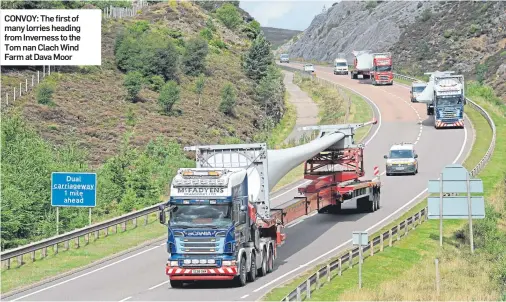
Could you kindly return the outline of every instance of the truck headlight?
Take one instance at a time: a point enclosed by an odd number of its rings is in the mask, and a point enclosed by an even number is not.
[[[178,261],[169,261],[169,264],[172,268],[174,266],[178,266],[178,264],[179,266]]]
[[[236,261],[235,260],[231,261],[228,261],[226,260],[222,262],[222,265],[225,266],[234,266],[236,265]]]

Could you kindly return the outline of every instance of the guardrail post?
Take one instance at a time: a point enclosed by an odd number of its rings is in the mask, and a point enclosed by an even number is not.
[[[47,255],[47,248],[45,247],[43,248],[42,249],[42,258],[45,258]]]
[[[316,273],[316,289],[319,289],[320,285],[320,276],[319,269]]]
[[[137,218],[133,218],[133,223],[134,227],[137,227]]]
[[[370,243],[370,256],[374,256],[374,239],[372,239]]]
[[[68,250],[69,248],[69,240],[65,241],[65,250]]]
[[[147,225],[148,223],[148,214],[146,214],[145,217],[145,221],[144,225]]]
[[[11,265],[11,259],[10,258],[5,261],[5,265],[7,269],[10,269]]]
[[[409,228],[408,219],[406,219],[405,222],[405,235],[408,235]]]
[[[397,241],[401,240],[400,239],[400,225],[401,224],[397,225]]]
[[[327,264],[326,268],[327,276],[327,282],[330,282],[331,278],[330,274],[331,274],[330,268],[330,264]]]
[[[311,296],[311,283],[309,277],[306,282],[306,299],[310,298]]]
[[[350,249],[349,254],[349,268],[352,268],[353,257],[353,253]]]
[[[53,250],[54,254],[57,254],[58,252],[58,244],[56,244],[53,246]]]
[[[32,251],[31,254],[31,259],[33,263],[35,260],[35,251]]]
[[[118,231],[118,224],[116,224],[115,227],[115,232],[117,235]]]
[[[384,248],[384,237],[382,232],[380,235],[380,252],[382,252]]]
[[[77,237],[75,238],[76,248],[79,248],[79,237]]]
[[[104,230],[105,235],[107,238],[108,235],[109,227],[106,227]]]
[[[84,236],[86,244],[90,243],[89,242],[89,237],[90,235],[89,234],[85,234],[85,236]]]
[[[126,229],[126,222],[123,222],[122,225],[122,231],[124,232]]]
[[[342,258],[339,258],[338,263],[338,275],[341,276],[342,274]]]
[[[297,299],[296,297],[297,301],[301,301],[301,291],[299,287],[297,287],[296,291],[297,289]]]
[[[392,244],[393,238],[393,233],[391,228],[389,231],[389,245],[391,248]]]
[[[22,266],[24,264],[23,259],[23,255],[21,255],[17,257],[18,266]]]

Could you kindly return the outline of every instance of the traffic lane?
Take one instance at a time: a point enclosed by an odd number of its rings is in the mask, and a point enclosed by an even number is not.
[[[139,290],[156,281],[151,280],[151,272],[142,278],[140,282],[128,282],[137,279],[133,278],[118,279],[119,282],[111,282],[111,280],[117,280],[118,276],[139,275],[144,275],[144,259],[150,259],[151,262],[156,262],[157,267],[163,267],[167,256],[165,248],[165,241],[161,241],[141,248],[121,256],[63,278],[42,285],[9,297],[5,300],[14,300],[20,298],[31,301],[39,300],[46,301],[52,300],[57,301],[84,300],[114,300],[118,298],[115,292],[120,292],[126,288],[135,289],[139,288]],[[297,188],[304,184],[307,180],[301,179],[292,184],[288,185],[273,193],[273,206],[277,206],[287,202],[298,195]],[[158,278],[166,276],[162,268],[154,273]],[[117,267],[121,266],[127,271],[119,273]],[[81,283],[87,284],[85,293],[82,291]],[[163,245],[158,249],[151,249],[158,245]],[[136,258],[143,259],[140,264]],[[104,282],[95,282],[95,280],[104,280]],[[159,263],[161,258],[162,263]]]

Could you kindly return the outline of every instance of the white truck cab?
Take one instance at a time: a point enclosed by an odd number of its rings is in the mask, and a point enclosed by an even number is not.
[[[389,176],[395,174],[410,174],[414,175],[418,173],[418,155],[412,143],[402,143],[398,144],[395,144],[391,147],[388,155],[383,155],[386,160],[386,175]]]
[[[346,59],[342,58],[336,58],[334,62],[334,74],[337,75],[337,74],[348,75],[349,71],[348,67],[348,63]]]

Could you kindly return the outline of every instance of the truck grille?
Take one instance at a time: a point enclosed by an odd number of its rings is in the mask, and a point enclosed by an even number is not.
[[[219,239],[212,237],[207,238],[197,237],[185,237],[181,242],[183,246],[182,249],[187,254],[214,254],[218,253]]]
[[[389,81],[389,77],[387,76],[381,76],[379,77],[380,81]]]
[[[455,112],[451,111],[443,111],[443,113],[441,117],[446,119],[450,119],[457,118],[457,116]]]

